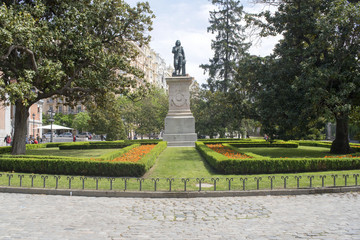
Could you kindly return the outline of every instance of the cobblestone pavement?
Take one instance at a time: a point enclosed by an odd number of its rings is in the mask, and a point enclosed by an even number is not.
[[[12,194],[0,193],[0,239],[87,239],[233,239],[360,239],[360,193],[289,196],[214,198],[175,199],[121,198],[103,198]]]

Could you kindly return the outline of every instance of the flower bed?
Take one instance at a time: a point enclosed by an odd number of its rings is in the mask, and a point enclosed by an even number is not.
[[[138,162],[143,156],[147,154],[157,145],[154,144],[150,144],[152,145],[142,145],[132,149],[128,151],[121,156],[113,159],[112,162]]]
[[[223,144],[206,144],[207,146],[208,147],[214,151],[223,155],[229,158],[234,159],[242,159],[253,158],[249,156],[244,154],[239,153],[234,150],[222,145]]]

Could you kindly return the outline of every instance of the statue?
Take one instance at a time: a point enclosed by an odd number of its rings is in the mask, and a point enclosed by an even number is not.
[[[177,40],[174,47],[173,46],[172,52],[174,55],[174,67],[175,71],[173,72],[173,76],[184,76],[186,75],[185,66],[186,61],[185,59],[185,55],[182,45],[181,47],[181,42],[178,40]]]

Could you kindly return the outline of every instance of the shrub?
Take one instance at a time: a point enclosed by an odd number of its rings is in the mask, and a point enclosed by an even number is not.
[[[96,159],[55,156],[18,155],[14,156],[10,155],[4,155],[0,156],[0,171],[11,171],[28,173],[51,174],[77,175],[98,176],[121,177],[121,176],[132,177],[137,177],[141,176],[154,164],[157,157],[166,147],[167,142],[162,142],[153,148],[151,152],[146,155],[137,163],[125,162],[114,162],[106,161],[114,157],[116,157],[133,148],[141,144],[136,144],[104,155]]]
[[[60,150],[81,149],[104,149],[119,148],[123,148],[130,145],[131,144],[127,144],[123,141],[104,141],[102,142],[84,142],[70,143],[58,145]]]
[[[281,158],[268,158],[264,157],[248,159],[229,159],[223,155],[213,151],[202,142],[196,142],[196,147],[209,164],[218,172],[224,174],[261,174],[284,173],[307,172],[338,170],[360,169],[360,158],[291,158],[287,159]]]

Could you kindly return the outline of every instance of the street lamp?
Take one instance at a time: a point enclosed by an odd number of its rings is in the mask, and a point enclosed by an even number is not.
[[[53,113],[54,113],[52,109],[51,108],[48,112],[50,115],[50,119],[49,120],[51,124],[51,131],[50,142],[53,142],[53,136],[52,125],[54,121],[53,117]]]
[[[35,113],[32,114],[33,120],[33,137],[35,140]]]

